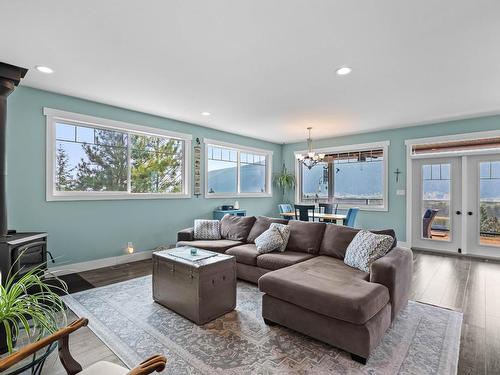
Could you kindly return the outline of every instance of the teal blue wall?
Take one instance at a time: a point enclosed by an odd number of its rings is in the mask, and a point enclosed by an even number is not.
[[[294,170],[294,151],[307,148],[305,143],[288,144],[283,146],[182,122],[25,87],[20,87],[9,97],[8,106],[7,166],[8,170],[7,183],[9,218],[9,228],[20,230],[45,231],[49,233],[50,248],[60,264],[72,263],[121,255],[127,242],[132,241],[138,250],[151,249],[161,244],[174,243],[177,230],[191,225],[195,217],[210,217],[213,209],[222,203],[234,203],[229,199],[210,199],[201,198],[182,199],[45,202],[45,118],[42,113],[42,108],[47,107],[192,134],[194,138],[203,137],[271,150],[274,152],[273,165],[274,172],[279,172],[283,159],[290,170]],[[315,141],[315,148],[390,140],[389,157],[389,212],[362,211],[359,216],[358,226],[366,228],[395,228],[400,240],[405,240],[405,222],[406,196],[396,196],[396,189],[404,189],[406,168],[404,139],[406,139],[500,129],[500,116],[493,116],[347,136]],[[276,208],[282,197],[276,190],[273,198],[240,198],[240,204],[251,215],[277,215]],[[403,172],[397,185],[393,173],[397,167]]]
[[[357,226],[362,228],[371,229],[394,228],[400,241],[405,241],[406,235],[406,196],[396,196],[396,189],[406,189],[406,148],[403,142],[407,139],[429,137],[500,129],[500,116],[491,116],[478,118],[454,121],[382,131],[318,140],[314,142],[314,147],[317,148],[374,142],[387,140],[391,142],[389,149],[389,184],[388,188],[389,202],[389,212],[361,211],[357,220]],[[306,142],[300,143],[288,144],[283,147],[283,157],[288,169],[294,172],[294,151],[307,149]],[[403,172],[400,176],[398,184],[395,181],[394,171],[398,169]]]
[[[159,245],[175,243],[177,230],[193,225],[193,218],[211,218],[212,210],[224,203],[233,203],[234,199],[207,199],[203,198],[175,199],[49,202],[45,201],[45,119],[41,108],[46,107],[192,134],[194,138],[207,138],[274,151],[273,170],[278,171],[281,165],[281,145],[274,144],[173,120],[30,88],[20,87],[8,98],[7,175],[8,213],[9,227],[22,231],[45,231],[49,233],[49,247],[60,265],[122,255],[127,242],[132,240],[137,250],[151,249]],[[276,215],[280,195],[277,191],[272,198],[238,198],[241,208],[246,208],[249,215]]]

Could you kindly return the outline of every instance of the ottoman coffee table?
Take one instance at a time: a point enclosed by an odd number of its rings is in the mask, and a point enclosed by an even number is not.
[[[236,305],[236,259],[232,256],[190,247],[181,247],[172,249],[154,252],[152,256],[153,264],[153,297],[154,301],[172,310],[199,325],[204,324],[234,309]]]

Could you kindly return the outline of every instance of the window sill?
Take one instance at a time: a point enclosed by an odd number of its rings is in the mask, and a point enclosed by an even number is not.
[[[192,198],[191,194],[161,194],[147,193],[125,194],[121,194],[106,193],[102,194],[60,194],[46,195],[46,201],[90,201],[113,200],[117,200],[158,199],[183,199]]]
[[[210,199],[218,199],[237,198],[272,198],[272,194],[266,193],[242,193],[240,194],[205,194],[205,198]]]
[[[354,208],[355,207],[359,208],[360,211],[370,211],[383,212],[387,212],[389,211],[388,207],[384,206],[375,206],[369,207],[371,206],[350,205],[339,205],[337,209],[340,210],[346,211],[350,208]],[[308,203],[302,202],[296,202],[295,204],[307,205],[311,204],[318,205],[318,203],[314,203],[306,202]]]

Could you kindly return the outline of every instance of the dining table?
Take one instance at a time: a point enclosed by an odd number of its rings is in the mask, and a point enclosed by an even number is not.
[[[314,212],[314,216],[312,212],[308,214],[310,219],[314,218],[315,219],[321,219],[326,221],[330,221],[338,223],[340,221],[343,226],[347,217],[347,216],[343,214],[334,214],[324,213]],[[283,218],[288,219],[295,219],[295,213],[293,212],[290,212],[286,213],[282,213],[280,214]]]

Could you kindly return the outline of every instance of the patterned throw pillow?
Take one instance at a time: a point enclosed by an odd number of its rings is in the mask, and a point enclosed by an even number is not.
[[[277,223],[272,223],[269,228],[274,228],[278,230],[283,240],[283,243],[279,250],[280,252],[284,252],[287,246],[290,235],[290,228],[288,225]]]
[[[393,244],[394,238],[388,235],[375,234],[365,230],[361,230],[356,235],[347,248],[344,260],[344,263],[350,266],[366,272],[370,272],[370,266],[374,261],[387,254]]]
[[[194,240],[216,240],[221,239],[220,228],[220,224],[219,220],[210,220],[196,219],[194,222]]]
[[[271,252],[275,250],[279,250],[283,244],[283,238],[279,230],[275,228],[270,228],[265,231],[255,239],[255,244],[258,252],[262,254]]]

